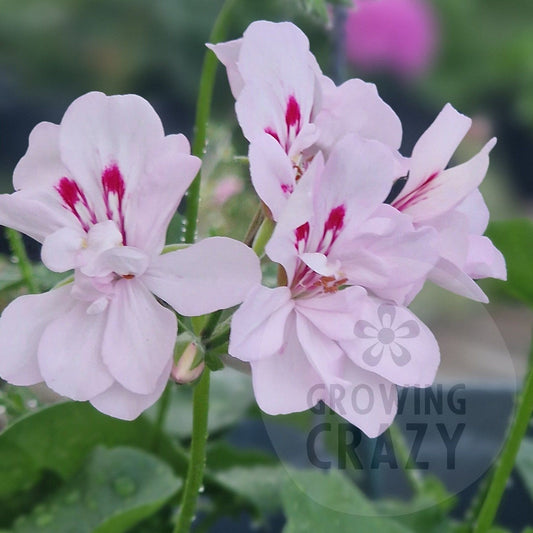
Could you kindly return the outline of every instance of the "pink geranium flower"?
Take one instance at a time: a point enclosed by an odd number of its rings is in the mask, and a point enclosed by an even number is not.
[[[409,357],[399,361],[392,357],[364,358],[366,337],[357,335],[357,323],[374,320],[385,298],[390,301],[401,300],[405,290],[425,278],[437,259],[434,243],[435,231],[430,228],[416,230],[407,216],[382,203],[390,191],[395,162],[389,148],[377,142],[364,140],[352,134],[337,142],[325,164],[322,154],[317,154],[301,179],[298,189],[292,196],[266,249],[270,259],[282,265],[288,285],[272,289],[260,287],[251,292],[233,317],[229,353],[240,359],[251,363],[255,396],[261,409],[271,414],[285,413],[307,409],[321,400],[371,436],[376,436],[387,428],[396,413],[396,392],[394,384],[428,386],[433,380],[439,361],[439,350],[433,335],[410,311],[391,302],[388,306],[406,322],[416,324],[416,334],[409,338]],[[358,405],[357,394],[363,387],[372,398],[372,407]]]
[[[252,182],[258,194],[271,211],[273,218],[277,220],[305,170],[318,150],[329,152],[335,141],[350,131],[388,144],[393,150],[399,147],[402,135],[400,122],[390,107],[381,100],[374,85],[358,80],[350,80],[338,87],[322,73],[315,58],[310,51],[307,37],[293,24],[258,21],[249,26],[241,39],[209,46],[225,66],[236,103],[237,116],[245,137],[251,142],[249,153]]]
[[[502,255],[483,234],[488,224],[489,214],[478,187],[484,178],[489,164],[489,154],[497,140],[492,138],[471,160],[455,167],[446,168],[454,152],[471,126],[472,120],[458,112],[448,103],[416,144],[408,165],[408,177],[403,187],[391,202],[395,208],[411,217],[416,228],[433,227],[439,233],[439,261],[428,277],[434,282],[451,291],[482,302],[488,302],[487,297],[473,280],[488,277],[506,279],[505,261]]]
[[[176,315],[156,297],[184,315],[199,315],[238,304],[261,277],[256,255],[243,244],[226,238],[210,238],[188,248],[161,255],[169,222],[187,188],[200,167],[200,160],[190,155],[189,145],[184,135],[165,135],[159,117],[146,101],[134,95],[108,97],[100,93],[90,93],[75,100],[67,110],[60,125],[41,123],[31,133],[28,150],[14,171],[15,194],[0,195],[0,223],[13,227],[42,242],[42,260],[52,271],[63,272],[74,269],[74,281],[42,295],[24,295],[8,305],[0,319],[0,376],[15,385],[29,385],[44,381],[53,391],[76,400],[89,400],[98,410],[119,418],[132,419],[159,398],[171,371],[176,333]]]
[[[423,0],[354,0],[354,9],[348,13],[345,30],[346,35],[345,42],[347,57],[355,65],[367,70],[386,69],[398,75],[409,76],[420,74],[429,66],[434,55],[438,38],[438,24],[430,2]]]

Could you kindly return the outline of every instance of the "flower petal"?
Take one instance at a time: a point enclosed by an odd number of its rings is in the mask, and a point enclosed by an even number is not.
[[[66,111],[62,120],[59,139],[62,159],[72,174],[68,177],[75,179],[90,199],[94,202],[100,201],[94,206],[97,212],[105,213],[101,191],[100,177],[104,169],[112,163],[117,165],[126,183],[126,191],[130,190],[144,177],[146,158],[163,139],[164,131],[159,117],[147,101],[137,95],[122,95],[110,96],[97,92],[91,92],[80,97],[73,102]]]
[[[160,305],[153,296],[138,279],[118,280],[115,285],[115,292],[109,304],[108,317],[103,340],[102,353],[104,361],[115,380],[131,392],[148,395],[154,393],[162,373],[172,359],[177,331],[177,321],[174,313]]]
[[[467,274],[474,279],[478,279],[490,277],[505,280],[507,279],[507,275],[505,259],[501,253],[493,244],[488,237],[475,235],[470,235],[467,261],[464,269]]]
[[[44,381],[55,392],[73,399],[82,401],[90,399],[107,389],[114,381],[102,359],[102,339],[107,318],[107,313],[87,314],[87,304],[83,302],[78,302],[70,310],[57,318],[46,327],[39,344],[38,355],[39,364]]]
[[[8,194],[0,194],[0,224],[17,230],[40,242],[44,241],[47,236],[65,226],[78,227],[78,223],[73,215],[61,206],[59,199],[54,190],[26,190]]]
[[[433,269],[429,274],[428,278],[429,280],[445,289],[460,295],[482,303],[488,303],[488,298],[479,286],[473,281],[471,277],[455,264],[443,258],[441,258]]]
[[[322,107],[315,121],[320,131],[319,147],[329,151],[337,140],[347,133],[356,133],[365,138],[379,141],[396,150],[400,147],[402,132],[401,122],[394,112],[379,96],[375,85],[358,79],[350,79],[338,87],[330,86],[329,90],[325,90]]]
[[[214,44],[207,43],[206,46],[215,53],[220,62],[226,67],[227,75],[232,93],[235,99],[237,99],[244,85],[244,81],[241,75],[237,64],[242,44],[243,39],[241,38],[235,40]]]
[[[46,267],[55,272],[65,272],[78,266],[78,259],[79,253],[83,248],[85,241],[85,232],[80,228],[65,227],[60,229],[49,235],[44,240],[41,252],[41,258]]]
[[[409,178],[399,198],[403,198],[416,189],[430,176],[445,169],[453,154],[471,126],[471,119],[455,110],[450,104],[446,104],[434,121],[417,142],[413,150]]]
[[[317,389],[322,390],[320,378],[309,362],[298,340],[294,325],[294,318],[290,318],[286,328],[286,335],[287,343],[280,352],[272,356],[251,362],[253,386],[256,399],[259,406],[264,412],[274,415],[303,411],[312,407],[322,398],[316,394]]]
[[[401,210],[411,215],[417,223],[425,221],[446,213],[458,205],[479,186],[486,174],[489,163],[489,154],[497,140],[493,138],[473,157],[467,162],[441,172],[424,189],[423,193],[412,200]]]
[[[261,273],[258,259],[254,252],[242,243],[225,237],[213,237],[204,240],[185,249],[161,255],[155,259],[143,277],[143,281],[152,292],[165,301],[181,314],[188,316],[195,316],[234,306],[243,301],[250,290],[260,283]]]
[[[40,122],[30,133],[28,150],[18,163],[14,170],[13,179],[13,184],[16,190],[41,189],[55,185],[61,177],[69,175],[69,172],[62,162],[59,150],[59,126],[48,122]]]
[[[301,316],[297,316],[297,323],[298,337],[307,356],[320,376],[323,384],[323,401],[341,416],[361,429],[370,437],[375,437],[382,433],[392,422],[396,413],[397,405],[396,388],[387,380],[376,374],[365,370],[352,363],[340,347],[325,336],[311,323]]]
[[[70,293],[71,286],[65,286],[42,294],[20,296],[8,305],[4,310],[0,319],[0,376],[11,384],[22,386],[31,385],[43,381],[39,367],[37,354],[40,340],[46,327],[58,317],[68,312],[73,303]]]
[[[353,362],[363,369],[373,372],[400,386],[408,386],[427,387],[433,383],[440,361],[440,351],[436,340],[427,326],[405,307],[393,305],[374,298],[367,298],[365,304],[360,306],[357,315],[354,340],[341,342],[342,347]],[[387,348],[381,358],[365,357],[365,349],[369,343],[368,339],[360,332],[358,327],[360,323],[371,323],[378,329],[377,341],[382,348]],[[389,322],[385,321],[385,316],[389,318]]]
[[[250,145],[249,149],[250,171],[253,185],[258,195],[272,213],[274,220],[278,219],[284,208],[288,199],[296,187],[295,172],[289,158],[278,142],[268,134],[257,138]]]
[[[97,409],[103,413],[113,417],[125,420],[133,420],[157,401],[161,395],[167,383],[172,365],[172,360],[170,360],[158,380],[155,388],[153,392],[149,394],[137,394],[123,387],[116,382],[104,392],[91,399],[90,403]]]
[[[190,147],[186,138],[181,135],[168,135],[158,143],[147,157],[143,178],[131,193],[127,209],[126,220],[126,229],[128,237],[128,244],[141,248],[148,253],[158,254],[162,249],[164,245],[168,225],[185,193],[200,168],[201,162],[199,158],[190,155]]]
[[[270,356],[280,351],[285,340],[285,329],[287,320],[294,307],[289,289],[285,286],[272,289],[260,286],[251,291],[243,303],[232,317],[230,339],[228,353],[233,356],[243,361],[253,361]]]

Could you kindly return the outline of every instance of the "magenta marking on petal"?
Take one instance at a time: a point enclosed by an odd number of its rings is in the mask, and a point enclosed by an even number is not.
[[[297,249],[298,249],[301,242],[302,242],[303,240],[304,246],[307,242],[309,235],[309,223],[307,222],[295,229],[296,243],[295,245]]]
[[[328,219],[325,224],[325,231],[331,230],[336,233],[342,228],[344,223],[344,219],[346,212],[345,206],[341,204],[333,209],[331,211],[329,215]]]
[[[79,210],[80,205],[85,208],[89,216],[90,222],[94,224],[97,222],[95,213],[90,207],[83,191],[79,186],[77,182],[67,177],[62,177],[59,182],[55,187],[62,199],[65,207],[73,213],[79,221],[84,231],[88,231],[89,227],[88,221],[84,220]]]
[[[296,126],[296,127],[299,132],[301,120],[301,114],[300,107],[295,97],[291,95],[288,100],[286,109],[285,120],[288,131],[292,126]]]
[[[113,206],[110,201],[113,196],[116,198],[116,208],[118,212],[118,223],[120,231],[122,235],[124,245],[127,244],[126,238],[123,205],[123,201],[125,194],[125,181],[116,163],[113,163],[104,169],[102,176],[102,183],[104,194],[104,201],[106,208],[106,215],[109,220],[115,220],[113,210]]]
[[[294,188],[292,185],[288,184],[283,184],[282,183],[281,188],[284,194],[292,194],[294,189]]]
[[[268,127],[264,129],[265,133],[266,133],[271,136],[280,144],[281,144],[278,134],[274,131],[274,129]]]
[[[430,191],[430,185],[434,180],[440,173],[438,171],[433,173],[420,185],[415,189],[409,193],[403,198],[391,204],[399,211],[401,211],[423,199],[427,198],[426,194]]]

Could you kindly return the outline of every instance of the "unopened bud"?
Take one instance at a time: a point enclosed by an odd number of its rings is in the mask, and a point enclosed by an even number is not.
[[[190,383],[196,380],[202,373],[205,365],[203,359],[198,363],[197,358],[197,347],[195,343],[191,343],[187,345],[178,361],[173,366],[171,372],[171,378],[180,384]]]

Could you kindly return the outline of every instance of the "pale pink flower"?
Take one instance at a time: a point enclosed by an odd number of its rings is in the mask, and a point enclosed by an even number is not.
[[[409,76],[420,74],[430,65],[435,53],[438,39],[438,21],[430,3],[424,0],[354,0],[354,9],[349,12],[345,28],[345,42],[347,58],[355,65],[367,70],[386,69],[398,75]]]
[[[408,176],[404,186],[392,201],[394,207],[412,218],[415,227],[433,227],[439,233],[439,251],[440,259],[430,274],[429,279],[448,290],[479,301],[488,302],[487,297],[473,280],[488,277],[506,279],[505,261],[502,255],[483,234],[488,224],[489,213],[478,187],[484,178],[489,164],[489,154],[497,140],[493,138],[483,147],[479,153],[463,164],[450,168],[446,168],[454,152],[471,126],[471,119],[458,112],[448,103],[416,144],[408,165]]]
[[[405,308],[390,302],[388,306],[406,320],[416,324],[417,334],[409,345],[410,355],[399,364],[395,358],[387,357],[369,361],[362,359],[364,338],[356,336],[356,325],[363,320],[373,320],[383,300],[402,300],[404,290],[426,277],[437,259],[434,243],[435,231],[430,228],[416,230],[407,216],[382,203],[390,191],[395,161],[388,147],[374,141],[363,140],[351,133],[336,144],[325,164],[321,153],[317,154],[302,177],[297,191],[292,196],[265,251],[271,259],[284,267],[288,285],[272,289],[260,287],[251,292],[233,317],[229,353],[240,359],[251,363],[254,390],[259,406],[267,413],[274,414],[305,410],[321,400],[371,436],[379,435],[391,423],[396,411],[396,392],[394,384],[428,386],[433,380],[439,361],[439,348],[430,330]],[[371,398],[372,406],[358,404],[357,395],[363,388]]]
[[[225,66],[236,102],[237,116],[245,137],[250,141],[249,157],[252,182],[259,196],[271,211],[274,219],[278,219],[301,176],[318,150],[329,152],[335,141],[350,131],[387,144],[394,150],[400,146],[402,132],[399,120],[390,107],[381,100],[374,85],[358,80],[350,80],[338,87],[328,78],[322,74],[315,58],[310,51],[308,39],[294,24],[259,21],[251,24],[241,39],[209,46]]]
[[[243,191],[244,186],[242,180],[235,176],[228,176],[219,180],[216,184],[213,193],[213,201],[216,205],[220,206],[226,203],[229,199]]]
[[[132,419],[157,400],[165,386],[172,366],[177,323],[175,314],[155,297],[185,315],[199,315],[238,304],[261,277],[257,257],[244,244],[225,238],[206,239],[191,247],[161,255],[168,223],[200,166],[200,160],[190,155],[189,143],[183,135],[165,135],[159,117],[146,101],[134,95],[108,97],[101,93],[90,93],[75,100],[67,110],[60,125],[41,123],[31,132],[28,151],[14,170],[15,194],[0,195],[0,223],[15,228],[43,243],[42,262],[57,273],[75,269],[73,282],[44,294],[22,296],[10,304],[0,317],[0,376],[15,385],[29,385],[44,381],[53,391],[76,400],[89,400],[98,410],[119,418]]]

